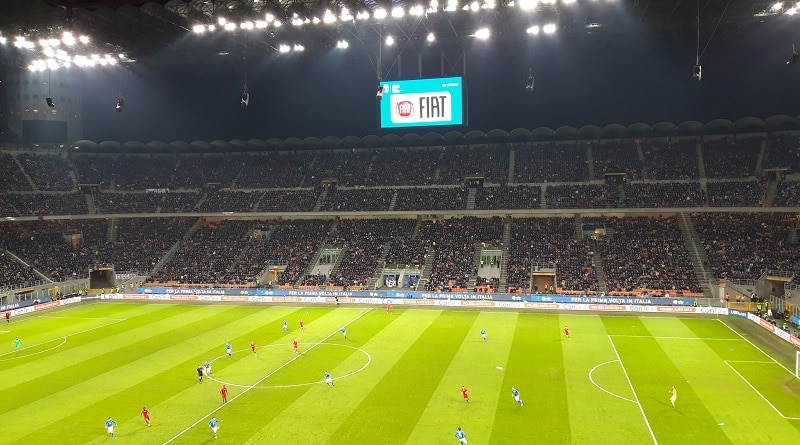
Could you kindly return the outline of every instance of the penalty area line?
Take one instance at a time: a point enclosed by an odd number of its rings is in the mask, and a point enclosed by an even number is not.
[[[323,338],[301,353],[297,354],[291,359],[251,385],[246,388],[240,393],[231,398],[226,404],[221,405],[202,417],[168,440],[162,444],[166,445],[173,442],[188,431],[240,397],[257,387],[258,385],[270,377],[296,360],[307,352],[313,349],[317,346],[321,344],[334,335],[340,332],[338,328],[324,338]],[[343,326],[348,326],[356,321],[371,311],[371,308],[365,311]]]

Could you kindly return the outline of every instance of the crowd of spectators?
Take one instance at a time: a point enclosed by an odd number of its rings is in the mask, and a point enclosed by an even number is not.
[[[619,187],[607,185],[587,185],[567,185],[547,186],[545,192],[547,208],[615,208],[620,207],[620,199],[621,199]]]
[[[647,170],[648,179],[652,180],[669,179],[696,179],[698,175],[697,140],[693,139],[683,140],[650,140],[642,146],[644,158],[644,166]]]
[[[582,182],[590,179],[588,164],[587,147],[589,143],[577,141],[568,143],[548,143],[540,144],[516,143],[510,145],[515,152],[514,174],[516,183],[565,182]]]
[[[152,213],[156,212],[161,198],[161,194],[136,192],[118,193],[104,193],[102,191],[94,194],[94,202],[97,213],[104,214],[145,213]]]
[[[667,291],[671,295],[684,292],[698,293],[702,292],[689,257],[677,222],[674,217],[661,218],[647,217],[626,217],[622,218],[609,218],[599,221],[605,225],[607,235],[597,242],[601,252],[606,280],[607,292],[634,295],[640,295],[645,291],[650,294],[660,294]]]
[[[772,205],[776,207],[781,207],[800,206],[800,182],[793,180],[783,180],[778,183]]]
[[[0,288],[11,286],[20,286],[32,283],[41,279],[34,271],[32,267],[24,265],[4,252],[0,252]]]
[[[388,211],[396,190],[383,188],[373,189],[358,188],[352,189],[340,189],[336,187],[331,187],[322,203],[321,210],[326,211]]]
[[[744,279],[757,279],[765,270],[797,271],[800,254],[795,246],[788,244],[790,232],[796,230],[797,218],[794,214],[774,213],[698,213],[692,215],[692,220],[709,260],[711,268],[717,278]]]
[[[308,212],[314,210],[316,204],[319,196],[319,189],[290,189],[288,190],[271,190],[265,191],[258,202],[258,211],[263,212]]]
[[[707,178],[745,178],[754,176],[758,156],[763,139],[759,137],[744,138],[740,137],[736,138],[728,136],[724,138],[704,141],[702,145],[705,173]]]
[[[506,288],[508,292],[522,291],[527,292],[530,288],[531,270],[533,264],[554,264],[556,268],[556,284],[562,291],[578,291],[582,293],[594,293],[597,289],[597,281],[591,245],[588,241],[576,237],[575,221],[571,218],[522,218],[512,220],[510,246],[508,252],[508,271]]]
[[[37,189],[44,191],[70,191],[75,189],[75,185],[70,173],[72,170],[71,165],[62,157],[58,155],[35,155],[27,153],[21,153],[17,158],[35,185]]]
[[[210,190],[205,194],[205,199],[200,202],[198,210],[210,212],[254,212],[258,211],[258,203],[264,193],[263,191],[241,191],[219,190]]]
[[[86,199],[84,195],[79,193],[9,193],[3,197],[7,204],[3,207],[12,208],[18,213],[10,216],[69,215],[84,215],[88,213],[88,207]]]
[[[705,201],[705,197],[698,182],[676,183],[625,183],[624,188],[625,198],[623,206],[629,208],[668,207],[699,207],[704,205]]]
[[[475,251],[476,245],[501,246],[502,242],[504,225],[502,219],[498,217],[485,218],[471,217],[443,219],[422,222],[419,229],[419,238],[424,240],[434,248],[435,254],[434,262],[428,280],[425,284],[425,291],[450,291],[456,289],[466,289],[472,276],[477,274],[477,268],[475,262]]]
[[[297,220],[295,221],[282,221],[272,232],[263,247],[259,249],[257,254],[249,253],[245,256],[251,258],[251,262],[262,266],[270,264],[281,264],[285,267],[278,277],[276,283],[278,285],[295,285],[309,267],[312,259],[329,235],[331,224],[331,220]]]
[[[643,162],[639,159],[637,145],[633,142],[620,142],[615,141],[596,145],[593,145],[592,157],[595,176],[598,180],[608,173],[625,173],[628,179],[637,180],[642,178],[642,172]]]
[[[365,185],[370,186],[419,185],[432,185],[437,183],[436,176],[440,158],[443,152],[439,149],[429,149],[410,149],[382,150],[376,151]]]
[[[11,154],[0,152],[0,171],[3,171],[0,175],[0,191],[26,191],[34,189],[25,176],[19,165]]]
[[[346,187],[363,186],[366,182],[373,155],[372,150],[353,151],[341,150],[336,152],[326,151],[322,151],[316,152],[313,162],[305,166],[310,183],[305,185],[317,185],[322,181],[328,179],[334,179],[341,185]]]
[[[398,235],[392,242],[388,249],[385,261],[386,265],[399,265],[420,266],[424,264],[427,256],[430,245],[428,240],[413,236],[413,235]]]
[[[130,272],[149,273],[167,251],[184,235],[195,220],[187,218],[124,218],[118,220],[117,238],[100,244],[97,249],[97,258],[100,263],[113,265],[117,272]]]
[[[121,155],[117,157],[97,156],[76,156],[71,158],[79,173],[81,184],[99,184],[101,189],[129,190],[141,190],[163,188],[169,188],[171,179],[177,170],[177,159],[174,155],[150,156]]]
[[[234,180],[250,157],[233,155],[229,156],[180,156],[175,166],[175,172],[169,184],[169,189],[200,189],[210,185],[223,188],[231,186]]]
[[[768,140],[762,164],[764,169],[775,168],[787,168],[794,172],[800,172],[800,136],[793,134],[779,134]]]
[[[319,179],[312,181],[306,181],[307,171],[307,166],[314,161],[314,155],[310,153],[261,153],[243,157],[241,168],[235,180],[234,187],[242,189],[257,188],[294,188],[304,186],[314,186],[319,185]]]
[[[476,190],[475,203],[475,209],[484,210],[507,209],[533,209],[540,208],[541,187],[537,186],[511,186],[501,185],[497,187],[480,187]]]
[[[438,210],[460,210],[466,208],[467,196],[468,192],[463,188],[410,188],[398,189],[394,209],[396,211]]]
[[[709,206],[714,207],[750,207],[761,206],[766,191],[766,187],[757,181],[746,181],[742,182],[708,182],[707,185]]]
[[[492,144],[479,146],[453,146],[445,148],[440,163],[439,184],[463,184],[466,176],[475,175],[484,177],[486,182],[503,184],[507,182],[509,166],[509,150],[505,144]]]

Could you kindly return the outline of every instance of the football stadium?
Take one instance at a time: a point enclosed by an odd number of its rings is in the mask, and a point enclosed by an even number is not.
[[[0,3],[0,410],[0,444],[586,444],[800,444],[800,199],[800,3],[733,0],[671,1],[597,0],[7,0]]]

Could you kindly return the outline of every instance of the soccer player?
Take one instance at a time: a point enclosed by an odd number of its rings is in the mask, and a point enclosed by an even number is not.
[[[209,361],[205,361],[203,365],[205,371],[205,375],[208,376],[214,375],[213,374],[213,372],[211,370],[211,364]]]
[[[222,398],[222,402],[223,404],[227,403],[228,391],[228,390],[224,384],[220,391],[220,392]]]
[[[17,354],[20,352],[21,348],[21,344],[22,344],[21,340],[17,337],[13,342],[13,346],[15,347]]]
[[[256,344],[252,341],[251,340],[250,346],[252,353],[253,351],[254,356],[257,356],[256,348]]]
[[[481,329],[480,333],[484,341],[487,341],[486,331],[485,329]]]
[[[347,332],[346,327],[342,327],[340,330],[345,340],[347,339]]]
[[[673,386],[670,391],[670,398],[669,400],[671,404],[673,409],[675,409],[677,396],[677,392],[675,387]]]
[[[297,354],[298,352],[298,342],[296,338],[293,341],[293,345],[294,353]]]
[[[563,330],[567,339],[571,339],[570,332],[570,330],[568,326],[565,326]]]
[[[391,314],[392,306],[390,301],[388,302],[387,303],[387,314]]]
[[[217,419],[213,416],[210,421],[209,419],[208,425],[212,430],[214,434],[214,438],[217,439],[218,435],[218,423],[222,421],[221,419]]]
[[[143,409],[141,412],[141,414],[148,427],[151,426],[150,414],[148,409],[145,407],[143,407]]]
[[[301,329],[301,331],[304,331],[304,323],[303,319],[300,319],[299,324],[299,325]]]
[[[202,383],[203,379],[203,373],[204,371],[202,365],[198,365],[197,369],[196,370],[199,380],[200,383]]]
[[[113,417],[109,417],[105,422],[105,425],[109,434],[110,434],[112,438],[115,437],[114,431],[114,427],[117,423],[111,418]]]
[[[514,387],[512,387],[512,396],[513,396],[515,401],[520,405],[518,406],[523,406],[523,403],[521,399],[520,398],[520,394],[518,390]]]
[[[228,341],[225,346],[226,352],[229,357],[232,357],[232,347],[230,343]]]
[[[464,386],[461,387],[461,392],[462,396],[466,403],[470,404],[470,399],[469,397],[467,388]]]
[[[283,332],[288,333],[288,324],[287,320],[283,320],[283,322],[282,326]]]
[[[455,437],[459,440],[461,445],[467,445],[467,441],[465,432],[463,431],[461,427],[458,427],[457,431],[455,433]]]
[[[327,386],[335,386],[332,378],[329,372],[325,371],[324,374],[325,378],[325,382]]]
[[[10,311],[6,311],[8,312],[5,312],[5,318],[7,322],[7,324],[10,323],[10,315],[11,317]]]

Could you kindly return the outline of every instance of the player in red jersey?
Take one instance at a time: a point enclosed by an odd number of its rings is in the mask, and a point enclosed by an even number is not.
[[[254,355],[257,356],[256,348],[256,344],[255,343],[251,341],[250,346],[251,349]]]
[[[10,311],[6,311],[8,312],[5,312],[5,318],[7,322],[7,324],[10,323],[10,315],[11,317]]]
[[[567,339],[571,339],[570,332],[570,330],[568,326],[565,326],[563,330],[564,330],[564,333]]]
[[[149,411],[146,407],[143,407],[143,409],[141,412],[141,414],[147,426],[151,426],[151,423]]]
[[[228,391],[228,390],[224,384],[220,391],[220,392],[222,398],[222,402],[223,404],[227,403]]]
[[[462,386],[461,391],[462,396],[466,403],[470,403],[470,399],[469,397],[467,388],[464,386]]]
[[[300,319],[299,324],[300,327],[303,332],[304,330],[304,323],[303,319]]]
[[[294,353],[298,354],[298,342],[296,338],[293,341],[293,345]]]
[[[387,313],[391,314],[392,307],[391,302],[387,302]]]

